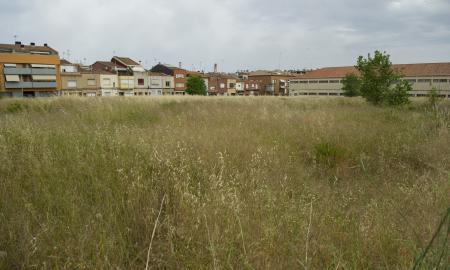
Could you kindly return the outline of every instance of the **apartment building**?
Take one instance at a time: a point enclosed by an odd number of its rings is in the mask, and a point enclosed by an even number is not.
[[[172,92],[176,95],[184,95],[187,88],[186,89],[187,78],[189,74],[190,73],[186,70],[181,68],[181,63],[179,68],[168,64],[158,64],[151,69],[151,72],[160,73],[175,77],[174,78],[174,92]]]
[[[258,96],[261,90],[261,81],[255,80],[245,80],[244,82],[243,80],[244,88],[244,96]]]
[[[163,73],[153,72],[149,71],[151,72],[147,72],[150,92],[149,94],[152,95],[173,95],[174,93],[174,77],[171,76]]]
[[[40,97],[57,95],[61,87],[60,64],[60,59],[57,51],[53,49],[46,44],[42,46],[37,46],[34,42],[27,45],[17,42],[14,44],[0,44],[0,96],[13,97],[20,97],[24,96],[35,97]]]
[[[409,95],[417,97],[426,96],[433,87],[438,90],[440,96],[445,97],[450,97],[450,62],[445,63],[431,63],[409,64],[401,64],[392,66],[403,75],[403,79],[409,81],[412,85],[412,90]],[[291,96],[306,95],[338,96],[343,94],[342,87],[343,87],[342,80],[348,73],[358,74],[357,68],[350,66],[344,67],[329,67],[307,72],[306,74],[290,79],[289,84],[289,91]]]
[[[260,83],[259,95],[267,95],[284,96],[289,95],[288,83],[289,79],[295,77],[289,73],[287,73],[280,71],[256,71],[248,73],[248,79],[253,80],[261,82]]]
[[[134,73],[132,69],[122,64],[118,65],[117,60],[113,61],[98,61],[94,63],[91,67],[92,71],[98,73],[105,75],[110,75],[109,77],[112,85],[112,89],[117,90],[110,93],[114,95],[116,94],[120,96],[134,96],[135,94],[134,90],[135,86],[135,80]],[[118,76],[113,79],[113,75]],[[112,60],[115,60],[114,56]]]
[[[148,76],[147,72],[143,66],[139,63],[127,57],[122,57],[114,56],[110,61],[115,64],[119,67],[125,68],[128,70],[128,74],[119,75],[119,85],[122,90],[127,90],[133,87],[133,95],[137,96],[150,95]],[[130,80],[133,80],[132,84]],[[125,93],[128,95],[130,93]]]
[[[208,95],[219,96],[232,96],[237,95],[237,85],[238,79],[237,77],[222,73],[208,73],[203,76],[203,78],[208,80],[208,84],[207,91]]]
[[[83,94],[81,87],[81,66],[77,64],[74,64],[62,58],[60,62],[61,63],[60,67],[61,73],[61,88],[60,95],[67,96],[82,96]]]

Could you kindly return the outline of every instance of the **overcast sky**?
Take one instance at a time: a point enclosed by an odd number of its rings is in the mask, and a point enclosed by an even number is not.
[[[238,69],[314,68],[328,66],[353,65],[358,55],[364,55],[377,49],[384,50],[391,54],[393,63],[437,62],[450,61],[450,0],[0,0],[0,43],[13,43],[15,34],[21,42],[47,43],[60,52],[61,58],[66,50],[70,50],[70,60],[75,61],[86,59],[86,63],[90,64],[97,60],[109,60],[113,54],[130,57],[150,67],[159,61],[176,65],[180,60],[185,68],[210,71],[216,61],[221,71],[234,71]]]

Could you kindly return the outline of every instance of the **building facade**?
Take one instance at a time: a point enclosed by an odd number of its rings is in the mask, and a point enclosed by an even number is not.
[[[57,95],[61,87],[60,59],[57,51],[51,48],[46,43],[42,46],[36,46],[33,42],[29,45],[25,45],[20,42],[13,44],[0,44],[0,96],[15,97],[29,96],[30,97],[41,97]]]
[[[252,72],[248,74],[249,80],[259,81],[260,83],[259,95],[268,95],[281,96],[285,96],[289,95],[288,80],[295,76],[290,74],[279,71],[255,71],[257,72]]]
[[[158,64],[151,69],[151,72],[160,73],[167,74],[165,75],[173,76],[174,80],[174,92],[172,92],[176,95],[184,95],[187,88],[186,87],[187,79],[189,72],[186,70],[181,68],[166,64]]]
[[[394,69],[401,73],[403,79],[411,83],[412,87],[411,96],[419,97],[428,95],[431,89],[435,88],[440,96],[445,97],[450,97],[450,63],[425,63],[423,64],[405,64],[393,65]],[[342,81],[347,73],[359,74],[355,67],[329,67],[307,72],[306,74],[293,78],[289,82],[289,91],[291,96],[310,95],[335,96],[343,95],[342,87],[343,87]]]

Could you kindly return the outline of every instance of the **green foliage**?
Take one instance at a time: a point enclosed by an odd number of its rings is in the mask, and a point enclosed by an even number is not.
[[[409,94],[408,92],[412,90],[411,84],[407,81],[403,80],[400,80],[394,87],[387,92],[385,94],[385,98],[384,96],[385,101],[388,105],[395,106],[403,105],[409,103]]]
[[[15,113],[20,112],[28,108],[26,104],[19,103],[13,102],[15,103],[11,103],[6,106],[6,111],[10,113]]]
[[[325,164],[331,167],[335,165],[336,163],[337,156],[338,152],[338,148],[333,144],[328,142],[324,142],[314,145],[315,157],[316,162]]]
[[[408,102],[408,92],[411,88],[407,83],[401,80],[401,74],[394,70],[390,57],[386,52],[382,53],[376,50],[373,57],[369,54],[367,58],[361,56],[358,58],[356,67],[361,74],[361,95],[369,102],[375,105],[387,104],[390,105],[400,105]]]
[[[186,93],[190,95],[206,95],[207,93],[206,86],[204,81],[201,77],[197,76],[190,76],[187,81],[187,88]]]
[[[358,76],[352,73],[347,73],[349,74],[346,74],[342,82],[343,86],[342,90],[344,91],[344,96],[351,97],[359,96],[360,95],[361,81]]]
[[[436,109],[440,100],[438,90],[434,87],[433,86],[428,97],[429,106],[434,109]]]

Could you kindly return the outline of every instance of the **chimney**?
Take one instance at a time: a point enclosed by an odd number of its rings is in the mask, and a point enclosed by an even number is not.
[[[30,46],[35,46],[35,44],[36,43],[32,42],[31,41]]]
[[[182,62],[180,60],[179,65],[180,70],[182,67]]]
[[[214,73],[217,73],[218,67],[217,63],[215,63],[214,66]]]
[[[15,41],[15,45],[21,45],[21,42],[19,41]]]
[[[46,43],[44,43],[44,47],[48,47],[48,44]]]

